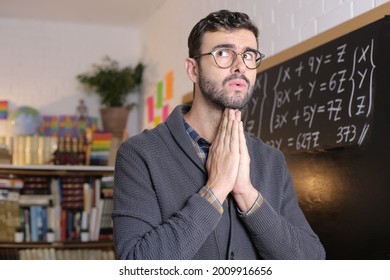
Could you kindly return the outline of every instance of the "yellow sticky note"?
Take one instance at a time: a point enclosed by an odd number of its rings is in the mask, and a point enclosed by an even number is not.
[[[161,120],[161,116],[155,116],[154,120],[154,124],[156,127],[159,123],[160,125]]]

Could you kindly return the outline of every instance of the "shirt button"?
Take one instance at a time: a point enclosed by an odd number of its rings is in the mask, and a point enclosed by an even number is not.
[[[230,255],[230,259],[233,260],[234,260],[234,252],[231,252]]]

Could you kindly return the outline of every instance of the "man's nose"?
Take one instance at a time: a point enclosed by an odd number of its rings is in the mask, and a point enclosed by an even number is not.
[[[242,56],[243,54],[238,53],[235,58],[235,60],[232,67],[232,72],[244,73],[246,69],[246,66],[243,60]]]

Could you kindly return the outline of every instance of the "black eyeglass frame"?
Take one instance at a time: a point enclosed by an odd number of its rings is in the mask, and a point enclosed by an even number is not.
[[[248,67],[245,61],[243,55],[249,50],[242,52],[237,52],[231,49],[219,49],[212,52],[201,54],[197,55],[192,58],[197,59],[203,56],[208,55],[212,55],[215,63],[219,68],[224,69],[230,68],[235,62],[237,58],[238,55],[240,55],[242,59],[244,64],[248,69],[252,70],[257,69],[260,65],[262,61],[262,60],[265,56],[265,54],[264,54],[259,51],[255,50],[251,50],[252,52],[256,52],[260,55],[259,56],[256,60],[256,67],[252,68],[253,67]],[[222,51],[220,50],[224,50],[229,51],[234,53],[234,57],[230,65],[225,67],[220,66],[217,62],[215,56],[217,52]],[[258,61],[258,65],[257,63]]]

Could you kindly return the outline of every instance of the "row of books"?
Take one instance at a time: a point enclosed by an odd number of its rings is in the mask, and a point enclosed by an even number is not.
[[[90,157],[90,165],[108,165],[109,157],[110,157],[111,149],[112,133],[108,132],[93,132],[92,135],[89,159]]]
[[[19,206],[18,202],[11,197],[4,199],[0,199],[0,241],[14,241],[14,236],[15,230],[20,226],[19,219]]]
[[[126,133],[122,136],[113,135],[111,132],[97,131],[92,133],[90,143],[91,143],[89,147],[88,152],[89,165],[106,165],[113,166],[115,163],[116,153],[122,141],[126,138]]]
[[[60,164],[64,165],[68,164],[75,165],[85,165],[86,163],[87,144],[83,137],[76,138],[66,137],[44,136],[32,135],[34,136],[17,136],[11,137],[8,141],[9,150],[12,156],[12,164],[19,165],[31,165],[54,164]]]
[[[6,248],[0,248],[0,260],[115,260],[115,255],[113,250],[93,249],[65,249],[43,248],[26,249]]]
[[[87,146],[83,138],[58,137],[54,136],[43,136],[33,135],[31,136],[17,136],[6,138],[3,140],[8,148],[12,158],[12,164],[17,165],[32,165],[55,164],[64,164],[85,165],[86,159],[85,160]]]
[[[23,233],[22,241],[26,242],[80,240],[87,233],[87,239],[92,241],[112,238],[112,215],[113,180],[112,176],[100,178],[87,176],[61,176],[57,177],[35,176],[27,176],[18,180],[22,180],[22,186],[12,187],[0,187],[0,241],[14,241],[16,231],[18,230]],[[2,178],[3,183],[8,179]],[[51,233],[52,237],[48,238]]]
[[[58,138],[56,137],[39,136],[35,135],[36,136],[19,136],[11,137],[9,141],[9,150],[12,156],[12,163],[16,165],[27,165],[48,164],[52,161],[54,152],[57,150]]]
[[[113,137],[111,132],[87,131],[85,136],[75,137],[39,136],[40,135],[6,137],[2,137],[2,144],[8,147],[11,158],[12,164],[19,165],[40,165],[45,164],[68,165],[114,165],[112,158],[116,152],[118,147],[123,138]]]

